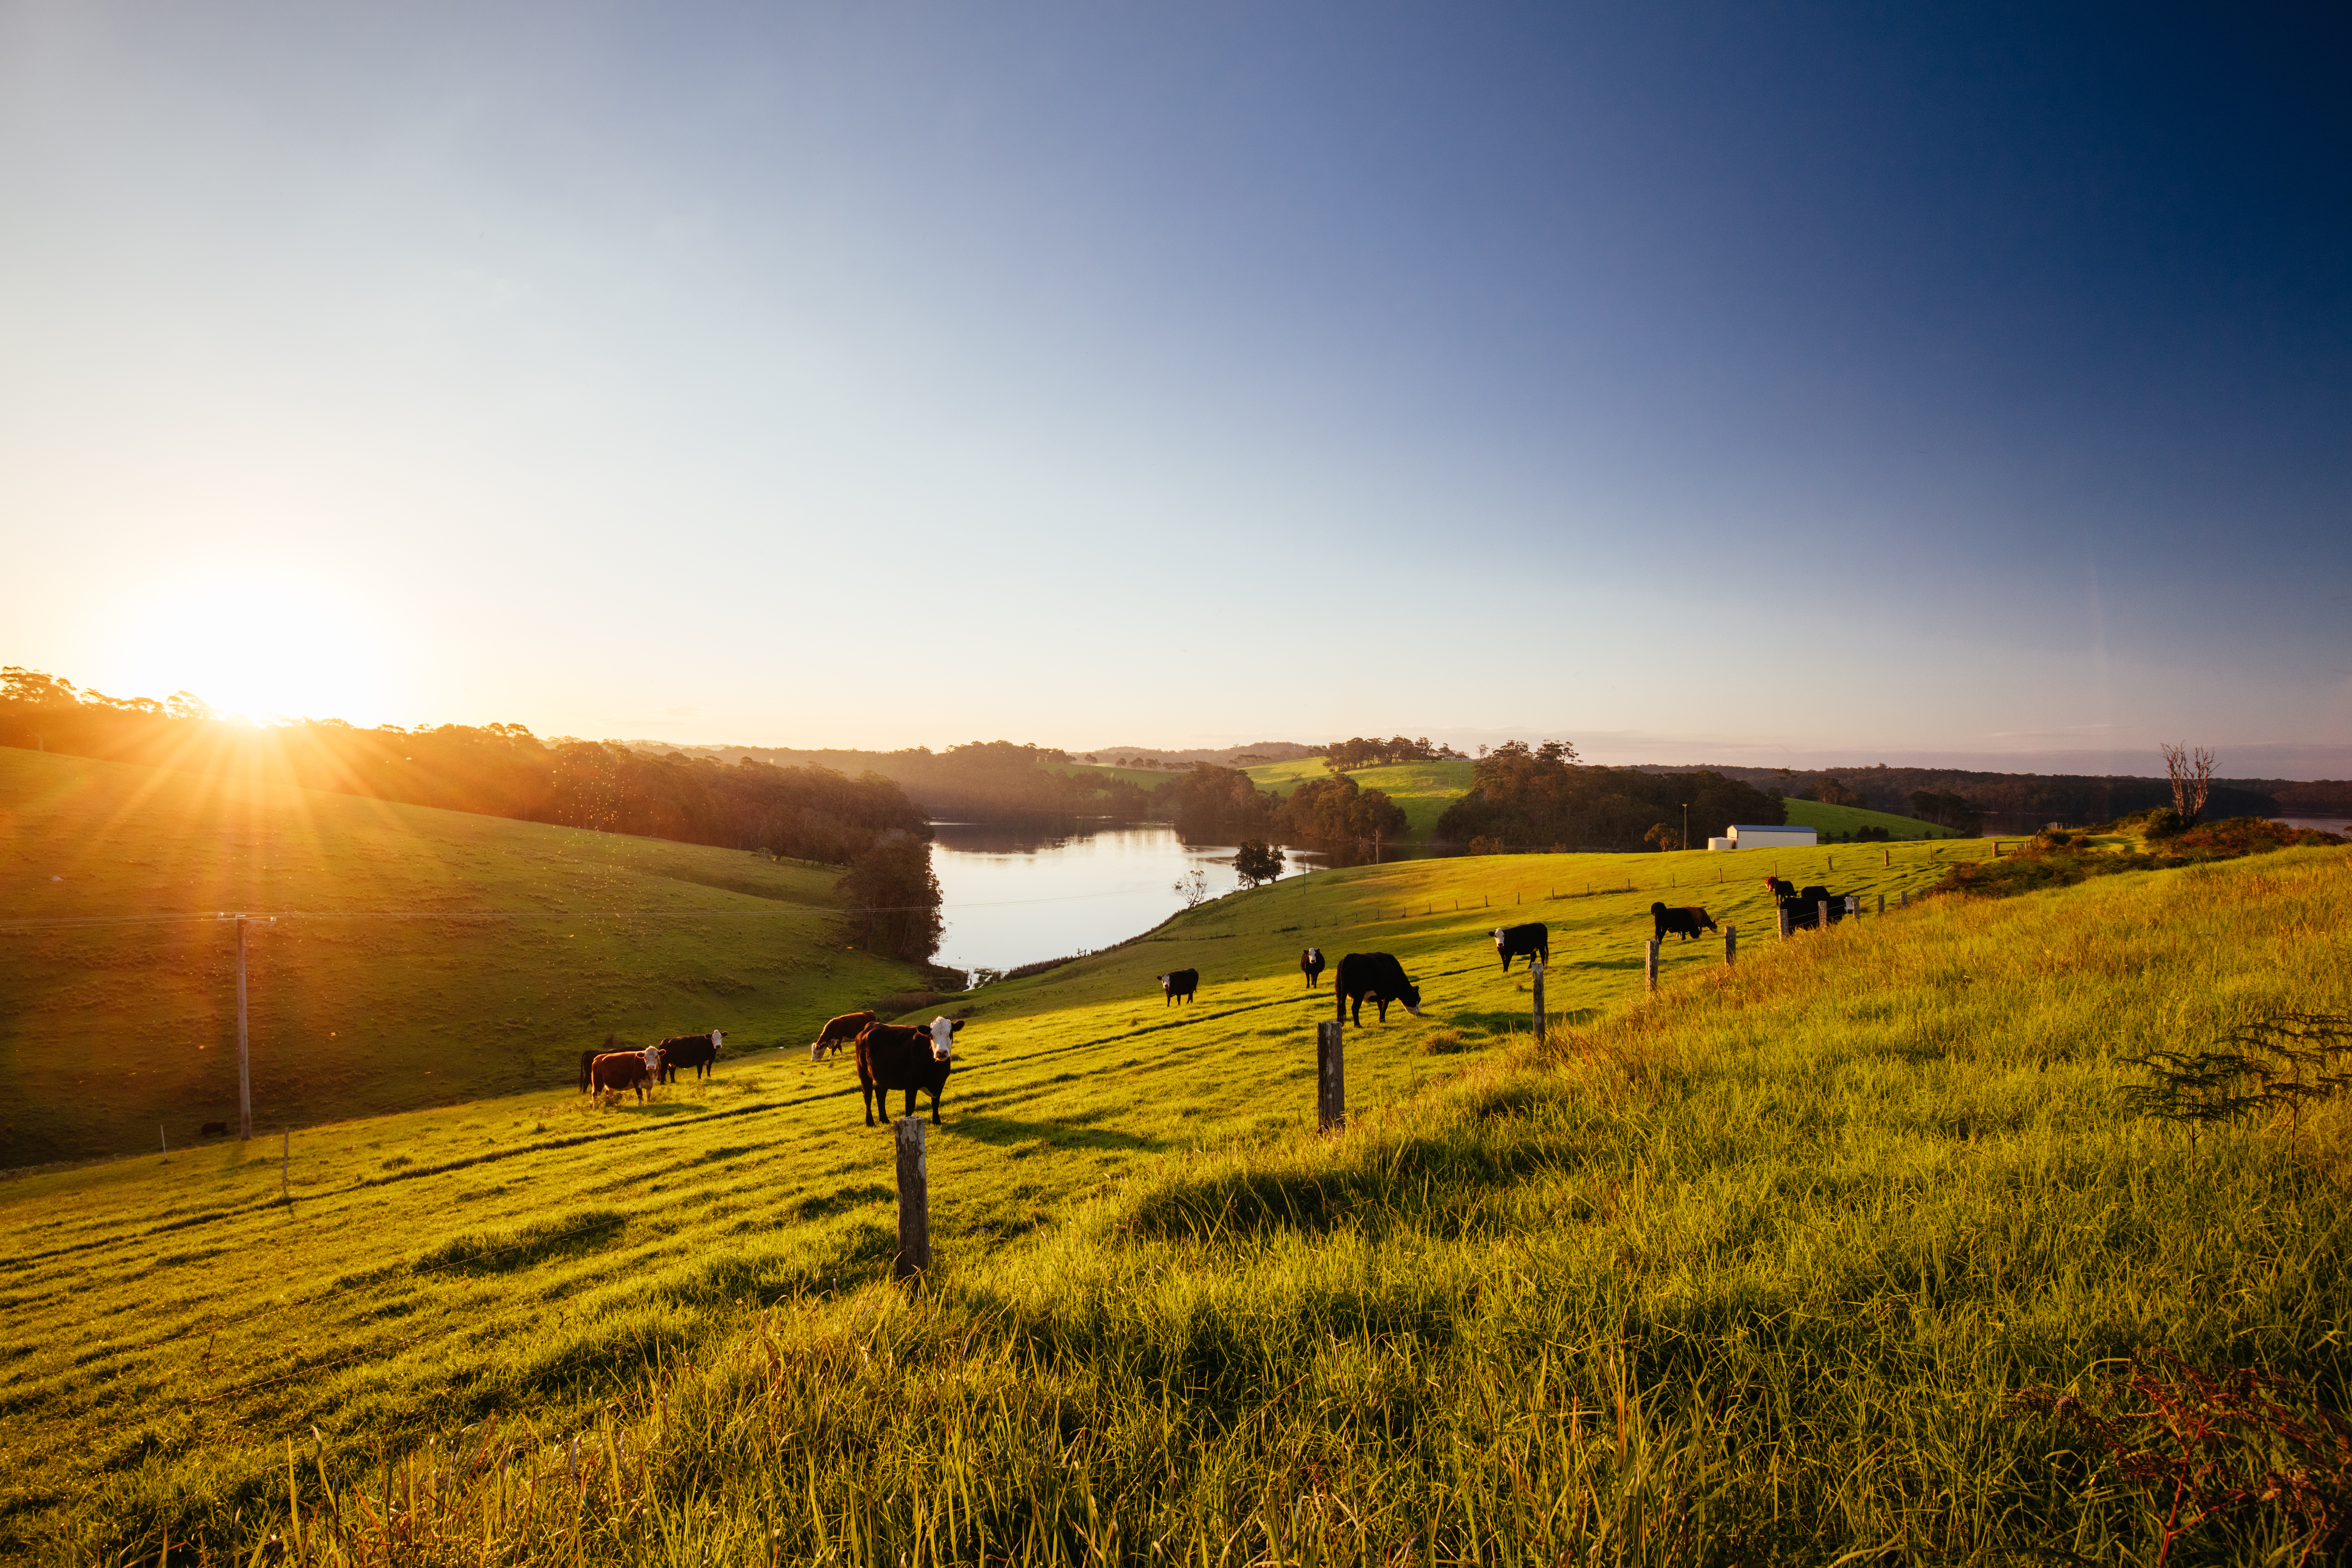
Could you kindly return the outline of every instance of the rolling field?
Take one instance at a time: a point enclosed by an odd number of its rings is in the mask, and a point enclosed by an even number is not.
[[[16,1091],[0,1103],[0,1163],[11,1166],[192,1142],[202,1121],[236,1118],[234,929],[215,910],[278,912],[249,935],[248,980],[256,1128],[277,1128],[569,1082],[578,1053],[616,1031],[632,1040],[723,1027],[731,1050],[808,1041],[824,1017],[924,984],[917,969],[839,948],[832,869],[701,847],[565,828],[12,749],[0,749],[0,1064]]]
[[[1783,801],[1789,825],[1814,827],[1824,834],[1832,832],[1849,834],[1862,827],[1883,827],[1898,840],[1958,837],[1956,831],[1915,818],[1862,808],[1835,805],[1791,798]]]
[[[174,1541],[243,1551],[277,1531],[315,1562],[1711,1562],[2148,1560],[2153,1523],[2137,1493],[2003,1405],[2026,1382],[2065,1385],[2140,1342],[2310,1375],[2342,1403],[2347,1120],[2331,1104],[2286,1129],[2216,1127],[2194,1140],[2126,1110],[2127,1054],[2201,1040],[2264,1005],[2352,1011],[2352,860],[2305,849],[1992,902],[1936,901],[1781,943],[1764,935],[1763,872],[1869,893],[1929,882],[1967,844],[1808,852],[1466,858],[1330,871],[1204,905],[1133,945],[978,994],[930,1155],[937,1268],[925,1291],[891,1288],[888,1139],[861,1127],[846,1066],[766,1058],[618,1110],[544,1091],[298,1132],[282,1201],[273,1148],[208,1148],[0,1179],[16,1335],[0,1380],[0,1550],[39,1562],[115,1562]],[[1397,952],[1425,986],[1425,1013],[1348,1033],[1349,1132],[1312,1133],[1314,998],[1291,967],[1301,944]],[[1642,999],[1638,963],[1650,900],[1702,903],[1743,927],[1737,969],[1715,942],[1669,943],[1662,994]],[[1529,1039],[1523,972],[1500,976],[1485,930],[1511,917],[1551,924],[1554,1042]],[[2202,1561],[2267,1561],[2284,1527],[2258,1512]],[[1201,967],[1202,1000],[1164,1008],[1151,974]],[[1545,879],[1591,867],[1592,892]]]
[[[1412,839],[1426,841],[1448,805],[1469,791],[1474,763],[1464,759],[1384,764],[1354,770],[1349,773],[1362,788],[1382,790],[1405,812]],[[1286,796],[1305,778],[1329,776],[1322,758],[1306,758],[1286,763],[1264,764],[1243,770],[1261,787]]]

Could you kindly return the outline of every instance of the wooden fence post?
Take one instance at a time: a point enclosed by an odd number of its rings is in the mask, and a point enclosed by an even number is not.
[[[1858,920],[1861,912],[1860,895],[1849,894],[1844,897],[1844,912],[1849,919]]]
[[[1344,1127],[1344,1094],[1343,1026],[1335,1020],[1318,1024],[1318,1131],[1329,1132]]]
[[[898,1245],[893,1266],[893,1278],[907,1279],[929,1273],[932,1262],[929,1230],[927,1160],[925,1147],[925,1123],[918,1116],[907,1116],[894,1123],[897,1173]]]
[[[1891,849],[1882,849],[1882,862],[1883,868],[1891,868]]]
[[[1540,1046],[1547,1038],[1547,1016],[1545,1003],[1545,965],[1538,960],[1531,965],[1532,982],[1532,1004],[1535,1038]]]
[[[1831,926],[1830,901],[1825,899],[1817,901],[1817,931],[1826,933]]]
[[[1876,895],[1876,907],[1875,913],[1882,917],[1885,911],[1885,896],[1882,892]]]
[[[1645,991],[1654,993],[1657,985],[1660,942],[1654,938],[1645,942]]]
[[[1733,966],[1736,963],[1737,946],[1737,925],[1727,924],[1724,929],[1724,954],[1727,966]]]
[[[1907,889],[1898,889],[1897,901],[1898,909],[1907,907]]]
[[[1792,918],[1790,910],[1784,903],[1778,907],[1778,934],[1780,939],[1785,940],[1790,937],[1792,930]]]

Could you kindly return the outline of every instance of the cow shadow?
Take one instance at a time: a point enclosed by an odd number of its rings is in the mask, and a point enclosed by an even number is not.
[[[1028,1120],[970,1110],[952,1121],[953,1131],[992,1146],[1024,1145],[1042,1141],[1067,1149],[1160,1152],[1171,1146],[1167,1140],[1089,1125],[1109,1113],[1099,1110],[1053,1121]]]

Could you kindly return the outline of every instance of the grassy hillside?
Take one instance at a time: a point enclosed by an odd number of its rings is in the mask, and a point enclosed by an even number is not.
[[[161,1124],[175,1147],[193,1141],[202,1121],[236,1118],[234,930],[215,910],[278,911],[248,942],[256,1125],[270,1129],[565,1082],[578,1054],[615,1031],[630,1040],[725,1027],[732,1049],[807,1041],[824,1016],[921,984],[918,971],[836,947],[832,869],[715,849],[3,748],[0,752],[0,1065],[15,1092],[0,1100],[0,1162],[15,1165],[156,1147]]]
[[[1812,801],[1786,798],[1783,802],[1790,825],[1814,827],[1825,835],[1832,832],[1848,834],[1864,827],[1883,827],[1896,839],[1922,839],[1957,837],[1955,830],[1913,818],[1868,809],[1828,805]]]
[[[1385,764],[1350,771],[1361,788],[1381,790],[1405,811],[1412,838],[1426,841],[1447,805],[1470,789],[1474,763],[1465,759]],[[1244,770],[1261,787],[1286,796],[1305,778],[1329,776],[1321,758],[1308,758],[1285,763],[1259,765]]]
[[[2065,1384],[2140,1342],[2307,1374],[2343,1402],[2346,1117],[2323,1106],[2295,1131],[2218,1127],[2194,1140],[2128,1111],[2129,1054],[2201,1040],[2265,1005],[2352,1012],[2352,863],[2342,851],[2296,850],[2195,870],[2132,874],[1999,903],[1940,900],[1784,942],[1765,939],[1759,887],[1711,882],[1731,856],[1517,857],[1356,868],[1219,900],[1134,945],[980,994],[930,1157],[939,1268],[927,1292],[888,1289],[889,1141],[861,1127],[845,1066],[771,1058],[617,1111],[546,1092],[299,1133],[284,1203],[271,1162],[215,1147],[0,1180],[18,1335],[0,1383],[0,1550],[48,1561],[101,1561],[192,1535],[245,1549],[273,1529],[414,1563],[1056,1560],[1827,1562],[1854,1552],[1989,1563],[2055,1550],[2096,1562],[2153,1558],[2150,1515],[2110,1470],[2050,1460],[2060,1435],[2001,1412],[2021,1384]],[[1405,956],[1431,1015],[1349,1032],[1349,1133],[1311,1133],[1313,997],[1288,964],[1306,942]],[[1780,874],[1867,891],[1920,886],[1979,843],[1783,855]],[[1528,1040],[1522,974],[1501,977],[1483,932],[1507,910],[1553,925],[1554,1045]],[[1727,971],[1717,943],[1670,944],[1663,994],[1644,1002],[1636,963],[1654,896],[1741,921],[1741,964]],[[1150,975],[1186,962],[1204,971],[1199,1004],[1164,1008]],[[1595,891],[1542,880],[1591,867]]]

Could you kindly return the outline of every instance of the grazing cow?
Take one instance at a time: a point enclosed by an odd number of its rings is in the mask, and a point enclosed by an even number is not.
[[[588,1068],[589,1087],[598,1094],[634,1089],[640,1103],[645,1101],[656,1080],[656,1073],[647,1067],[644,1052],[614,1052],[595,1054]]]
[[[1167,1000],[1164,1005],[1171,1005],[1177,999],[1193,1001],[1199,980],[1199,973],[1195,968],[1161,973],[1158,978]]]
[[[228,1129],[226,1121],[214,1121],[201,1124],[199,1137],[227,1136]]]
[[[1791,929],[1812,929],[1820,925],[1820,904],[1826,900],[1830,905],[1830,919],[1832,924],[1845,916],[1844,897],[1832,895],[1822,886],[1810,885],[1801,890],[1775,879],[1777,906],[1789,914]]]
[[[1659,901],[1652,905],[1655,939],[1660,941],[1670,932],[1679,933],[1686,940],[1696,938],[1701,929],[1715,931],[1717,927],[1705,909],[1694,906],[1670,909]]]
[[[936,1017],[929,1027],[873,1023],[861,1031],[854,1044],[866,1126],[877,1126],[875,1112],[879,1109],[885,1125],[888,1122],[887,1094],[896,1089],[905,1091],[905,1115],[915,1115],[917,1091],[928,1092],[931,1100],[931,1121],[940,1125],[940,1101],[952,1064],[954,1034],[963,1026],[964,1020]]]
[[[1335,987],[1342,1008],[1352,1008],[1349,1023],[1360,1026],[1360,1005],[1367,996],[1376,1001],[1379,1020],[1384,1023],[1386,1007],[1391,1001],[1400,1002],[1412,1016],[1420,1016],[1421,990],[1408,979],[1399,961],[1388,953],[1352,953],[1342,956],[1338,967]]]
[[[828,1051],[837,1051],[842,1046],[852,1043],[865,1027],[877,1021],[877,1015],[871,1010],[835,1016],[826,1023],[811,1047],[811,1058],[813,1061],[822,1060]]]
[[[698,1079],[708,1077],[712,1070],[723,1039],[723,1031],[714,1029],[708,1034],[666,1038],[657,1047],[660,1053],[659,1074],[662,1082],[674,1081],[680,1067],[695,1068]]]
[[[1311,989],[1316,987],[1319,976],[1327,965],[1319,948],[1309,947],[1302,952],[1298,966],[1306,976],[1307,985]]]
[[[1529,922],[1521,925],[1496,929],[1492,932],[1496,947],[1502,959],[1504,972],[1507,973],[1513,956],[1527,955],[1532,963],[1549,963],[1548,928],[1541,922]]]

